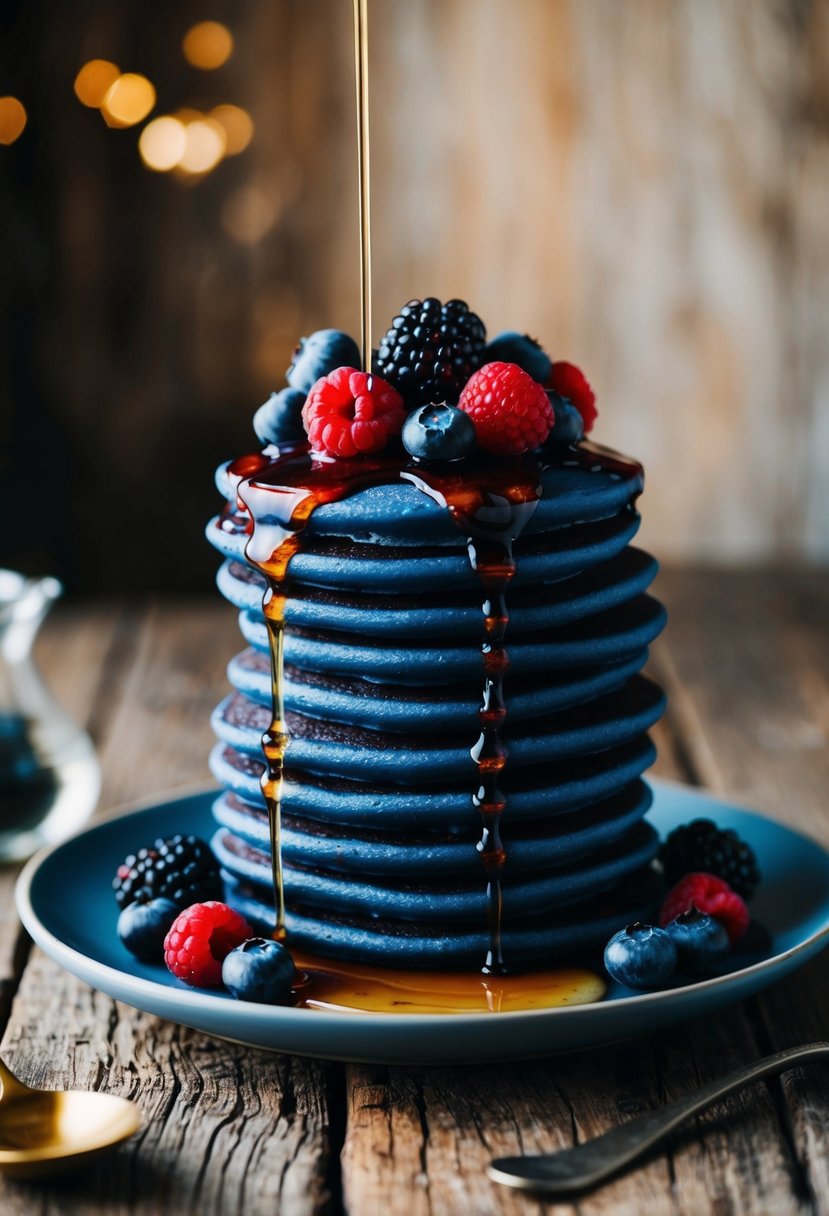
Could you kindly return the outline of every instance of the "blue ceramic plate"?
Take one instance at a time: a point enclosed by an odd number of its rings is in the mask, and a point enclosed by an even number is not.
[[[210,812],[215,790],[169,799],[120,814],[31,859],[17,882],[17,905],[25,927],[47,954],[83,981],[134,1007],[220,1037],[257,1047],[325,1058],[388,1063],[436,1063],[532,1057],[619,1040],[705,1014],[745,998],[790,973],[829,942],[829,854],[814,841],[778,823],[675,785],[654,781],[655,803],[648,817],[662,834],[700,814],[714,818],[720,825],[733,827],[754,845],[765,879],[753,903],[753,914],[771,936],[767,949],[731,955],[729,973],[661,992],[633,995],[623,988],[612,988],[603,1003],[527,1012],[443,1014],[371,1014],[276,1007],[237,1002],[225,995],[190,990],[158,967],[140,964],[123,949],[116,935],[116,905],[111,893],[111,876],[124,856],[147,840],[181,831],[209,837],[214,827]]]

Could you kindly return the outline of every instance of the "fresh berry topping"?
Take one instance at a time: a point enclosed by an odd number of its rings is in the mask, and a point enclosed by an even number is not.
[[[251,938],[231,951],[224,960],[222,967],[222,981],[234,997],[240,1000],[261,1002],[273,1004],[286,1004],[290,999],[295,970],[291,956],[285,946],[273,940],[258,938]]]
[[[547,439],[554,422],[553,410],[546,391],[526,372],[513,363],[495,362],[484,366],[472,376],[461,394],[458,407],[470,416],[474,424],[479,445],[490,452],[520,454],[540,445]]]
[[[484,355],[484,362],[499,361],[513,363],[520,367],[541,384],[546,385],[552,372],[552,363],[548,355],[537,341],[529,336],[513,331],[504,331],[487,345]]]
[[[422,406],[408,416],[403,426],[402,441],[406,451],[416,459],[425,461],[432,460],[443,461],[459,459],[469,454],[476,445],[475,426],[468,415],[456,407],[443,403]]]
[[[302,419],[302,408],[306,399],[306,392],[289,387],[270,395],[269,399],[254,414],[253,427],[258,439],[264,444],[282,444],[306,439]]]
[[[403,306],[380,343],[375,359],[375,370],[398,389],[409,409],[436,401],[456,402],[465,383],[482,362],[486,333],[483,323],[464,301],[453,299],[444,304],[433,297],[422,300],[412,300]]]
[[[570,447],[580,442],[584,434],[584,424],[581,414],[569,400],[560,396],[554,390],[548,390],[547,394],[554,412],[555,420],[546,445],[561,448]]]
[[[286,379],[291,387],[307,394],[318,379],[341,367],[357,366],[360,361],[360,354],[356,343],[349,335],[334,329],[323,329],[314,333],[309,337],[301,339],[293,354],[292,362],[286,374]]]
[[[598,412],[595,406],[595,395],[589,383],[579,368],[568,362],[561,361],[552,363],[552,371],[546,385],[570,401],[578,410],[582,416],[585,434],[592,430]]]
[[[194,904],[180,913],[171,926],[164,940],[164,958],[169,971],[189,985],[197,987],[220,987],[222,982],[222,964],[227,955],[245,940],[253,936],[251,928],[241,915],[226,904],[216,901]]]
[[[727,882],[733,891],[747,901],[751,898],[760,882],[761,877],[755,854],[748,844],[743,841],[733,829],[720,829],[711,819],[699,818],[674,830],[663,844],[660,856],[667,881],[673,884],[688,872],[701,871],[715,875]]]
[[[660,910],[659,923],[663,927],[676,918],[694,907],[718,920],[725,928],[732,946],[736,945],[744,935],[751,920],[747,906],[725,881],[712,874],[696,872],[688,874],[668,892]]]
[[[136,957],[145,962],[162,962],[165,938],[179,910],[173,902],[165,898],[158,898],[145,903],[134,902],[126,906],[120,913],[117,926],[118,935],[123,945]]]
[[[677,951],[673,941],[663,929],[636,922],[615,934],[607,944],[604,954],[604,964],[611,978],[628,987],[639,989],[651,989],[660,987],[669,980],[675,969],[677,961]]]
[[[722,923],[694,906],[682,913],[664,927],[676,946],[679,968],[688,972],[707,972],[728,953],[730,946],[728,934]]]
[[[302,411],[303,421],[313,449],[337,457],[348,458],[380,451],[391,436],[399,433],[406,417],[401,396],[394,387],[379,377],[347,367],[341,367],[314,383]]]
[[[196,901],[216,898],[224,893],[218,864],[208,844],[195,836],[178,834],[168,839],[158,839],[152,847],[139,849],[138,853],[128,856],[118,869],[112,884],[119,907],[123,908],[135,901],[144,902],[158,898],[170,899],[179,910]]]

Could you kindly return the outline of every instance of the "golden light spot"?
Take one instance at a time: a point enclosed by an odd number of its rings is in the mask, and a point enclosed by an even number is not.
[[[225,134],[222,125],[208,118],[189,123],[185,130],[185,148],[179,162],[179,168],[190,174],[203,174],[211,171],[223,157],[225,149]]]
[[[106,93],[101,108],[105,120],[110,127],[123,128],[135,125],[147,116],[154,107],[156,100],[156,91],[151,82],[141,74],[125,73],[115,80]]]
[[[272,228],[278,217],[279,211],[279,203],[278,199],[265,193],[262,189],[254,186],[246,186],[238,189],[228,197],[222,209],[222,223],[225,230],[233,239],[242,244],[255,245]]]
[[[203,112],[190,107],[182,107],[174,111],[173,116],[186,126],[191,122],[203,120],[206,116]]]
[[[74,90],[79,100],[86,106],[93,108],[100,108],[108,91],[120,75],[120,69],[112,62],[100,59],[93,59],[84,65],[77,74],[74,84]]]
[[[223,65],[232,54],[234,43],[231,33],[223,24],[213,21],[203,21],[190,28],[184,37],[182,45],[185,57],[191,65],[203,70],[213,70]]]
[[[19,100],[12,96],[0,97],[0,145],[12,145],[19,137],[25,128],[27,121],[27,114],[25,108]]]
[[[184,154],[186,143],[186,133],[184,125],[176,118],[169,116],[162,116],[151,121],[142,131],[138,144],[141,157],[147,167],[158,172],[166,172],[176,167]]]
[[[254,131],[254,125],[251,116],[241,107],[230,104],[222,104],[211,110],[210,117],[221,125],[225,131],[226,139],[225,155],[233,155],[240,153],[250,144]]]

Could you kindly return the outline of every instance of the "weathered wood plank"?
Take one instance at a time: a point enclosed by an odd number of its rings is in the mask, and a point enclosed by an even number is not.
[[[144,1129],[116,1153],[69,1184],[61,1181],[37,1187],[37,1210],[45,1216],[83,1216],[95,1212],[128,1212],[133,1216],[155,1216],[161,1212],[224,1216],[259,1216],[280,1210],[293,1216],[310,1216],[328,1210],[328,1119],[324,1069],[316,1062],[272,1054],[222,1042],[124,1007],[76,980],[35,950],[23,977],[2,1047],[3,1057],[26,1083],[47,1088],[99,1089],[137,1099],[145,1115]],[[0,1179],[0,1208],[6,1216],[32,1216],[33,1189]]]

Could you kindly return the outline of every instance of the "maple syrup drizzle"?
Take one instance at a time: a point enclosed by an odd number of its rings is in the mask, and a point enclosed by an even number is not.
[[[310,453],[307,444],[297,444],[282,452],[242,457],[229,466],[229,475],[237,481],[238,510],[249,538],[246,548],[247,559],[265,575],[267,586],[263,605],[270,641],[273,695],[272,723],[262,739],[266,765],[261,784],[269,812],[277,941],[285,938],[285,905],[280,843],[281,798],[285,755],[290,742],[285,720],[283,692],[283,638],[290,560],[301,548],[301,533],[317,507],[343,499],[364,488],[406,480],[447,509],[466,540],[469,560],[483,587],[483,695],[478,711],[480,734],[470,753],[477,770],[477,786],[471,798],[482,819],[482,834],[477,846],[486,873],[489,943],[481,974],[506,983],[507,971],[501,942],[502,878],[507,856],[499,829],[507,802],[499,783],[509,755],[500,735],[508,711],[502,682],[509,662],[505,644],[508,615],[505,593],[517,569],[512,548],[541,497],[541,475],[546,465],[531,456],[511,463],[487,462],[458,471],[427,469],[397,456],[342,461]],[[585,444],[568,454],[564,464],[628,479],[641,475],[641,466],[595,445]],[[350,1008],[353,970],[327,961],[311,971],[337,975],[337,998]],[[367,1008],[391,1008],[397,998],[375,995]],[[485,988],[488,1009],[501,1006],[503,1000],[490,994],[507,990]],[[240,527],[239,516],[229,507],[221,523]],[[432,993],[448,991],[431,975]],[[542,973],[548,987],[560,972]],[[586,972],[594,986],[598,978]]]

